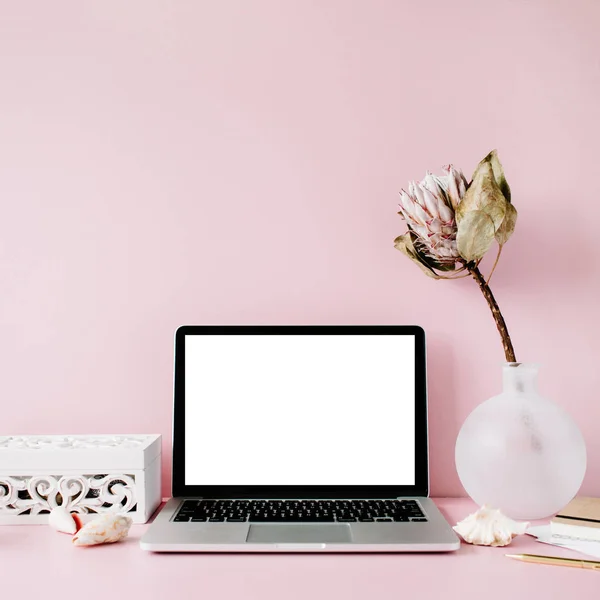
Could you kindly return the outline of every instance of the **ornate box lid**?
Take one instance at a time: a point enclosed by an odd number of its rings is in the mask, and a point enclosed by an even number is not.
[[[62,472],[67,469],[91,471],[126,470],[143,470],[161,454],[161,436],[157,434],[145,434],[125,435],[118,435],[40,435],[0,436],[0,471],[20,473],[26,470],[47,471],[58,470]]]

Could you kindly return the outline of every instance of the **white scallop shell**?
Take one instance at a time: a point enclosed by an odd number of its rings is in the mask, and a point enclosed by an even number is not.
[[[474,545],[495,546],[505,546],[511,543],[512,539],[518,535],[524,534],[529,526],[529,522],[517,522],[502,514],[500,510],[494,509],[485,505],[477,511],[458,523],[452,528],[467,542]]]
[[[89,546],[107,543],[114,543],[126,537],[132,522],[131,518],[123,515],[112,513],[105,513],[82,527],[73,538],[73,544],[77,546]]]
[[[71,513],[61,506],[57,506],[51,511],[48,520],[48,524],[57,531],[60,532],[70,534],[75,534],[82,526],[80,517]]]

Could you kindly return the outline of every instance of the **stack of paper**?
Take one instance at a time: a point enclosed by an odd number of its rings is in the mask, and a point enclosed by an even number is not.
[[[600,558],[600,542],[596,541],[587,541],[579,539],[558,538],[552,536],[550,524],[546,525],[530,527],[526,532],[527,534],[537,538],[539,542],[576,551],[593,557]]]
[[[551,520],[550,525],[553,537],[563,537],[573,539],[579,539],[600,542],[600,498],[593,498],[580,496],[575,498]]]

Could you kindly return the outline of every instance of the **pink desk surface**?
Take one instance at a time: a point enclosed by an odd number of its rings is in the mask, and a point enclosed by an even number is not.
[[[328,598],[333,600],[361,598],[384,599],[446,599],[517,600],[523,598],[539,600],[600,598],[600,572],[520,563],[504,557],[505,552],[581,556],[538,543],[528,536],[519,537],[509,548],[486,548],[463,545],[458,552],[446,554],[233,554],[223,555],[183,554],[173,555],[148,553],[140,550],[138,542],[147,525],[135,525],[127,540],[118,544],[89,548],[74,548],[68,535],[56,533],[45,526],[0,526],[0,597],[8,599],[94,599],[113,600],[124,598],[135,600],[158,599],[243,599],[280,600]],[[442,499],[437,502],[446,517],[452,524],[473,510],[475,505],[465,499]]]

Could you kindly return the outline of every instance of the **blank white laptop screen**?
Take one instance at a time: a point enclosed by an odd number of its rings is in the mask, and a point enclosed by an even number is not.
[[[415,485],[415,336],[385,335],[188,335],[185,339],[185,484],[193,485]]]

